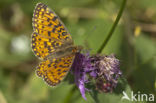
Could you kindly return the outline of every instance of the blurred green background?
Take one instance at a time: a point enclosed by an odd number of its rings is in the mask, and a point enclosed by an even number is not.
[[[34,8],[36,3],[40,2],[44,3],[54,10],[62,20],[68,29],[71,34],[76,45],[83,45],[85,49],[92,49],[89,51],[93,54],[95,54],[105,39],[112,26],[114,22],[121,5],[122,0],[0,0],[0,103],[82,103],[86,102],[91,103],[97,103],[95,102],[104,103],[104,102],[111,103],[121,103],[122,91],[118,93],[108,93],[110,94],[102,93],[98,93],[96,99],[92,98],[87,92],[87,101],[83,100],[77,88],[73,93],[72,88],[76,85],[70,84],[66,81],[65,81],[58,86],[53,88],[50,87],[45,84],[44,81],[36,76],[34,71],[39,62],[32,52],[31,47],[31,35],[33,31],[32,28],[32,17]],[[124,87],[125,91],[131,91],[145,93],[151,93],[156,94],[156,0],[128,0],[127,4],[122,17],[112,37],[103,51],[103,53],[108,55],[114,53],[121,62],[121,68],[123,75],[127,80],[127,82]],[[126,103],[130,103],[129,101],[125,101]],[[120,88],[120,85],[117,87]]]

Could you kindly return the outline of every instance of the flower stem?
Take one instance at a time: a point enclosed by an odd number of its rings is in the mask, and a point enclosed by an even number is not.
[[[101,46],[98,51],[98,53],[101,53],[102,51],[103,50],[110,39],[113,33],[114,32],[117,25],[121,17],[125,7],[127,0],[123,0],[123,1],[120,8],[119,12],[115,21],[109,33],[108,34],[107,38],[105,40]]]

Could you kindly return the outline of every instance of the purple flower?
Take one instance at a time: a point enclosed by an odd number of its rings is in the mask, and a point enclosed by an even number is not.
[[[75,82],[81,93],[82,96],[86,101],[85,92],[87,89],[86,87],[85,89],[85,84],[88,84],[89,82],[89,77],[95,81],[96,89],[101,92],[110,92],[116,87],[118,78],[120,77],[121,73],[119,66],[119,60],[114,57],[116,56],[112,55],[108,56],[101,55],[97,55],[91,56],[88,54],[85,55],[80,53],[77,53],[75,57],[75,59],[72,66],[72,71],[75,77]]]
[[[85,93],[86,88],[85,87],[85,83],[89,82],[88,81],[86,74],[89,70],[90,69],[92,69],[91,64],[91,63],[90,59],[86,56],[79,53],[77,53],[75,57],[74,63],[73,63],[72,67],[73,73],[75,77],[75,82],[79,89],[83,98],[86,100]]]
[[[97,56],[93,56],[91,57],[92,61],[92,66],[93,64],[96,69],[94,70],[97,74],[96,82],[96,86],[99,91],[110,92],[116,87],[118,78],[120,77],[122,73],[121,73],[119,65],[119,61],[120,60],[116,59],[114,55],[106,56],[102,55],[104,56],[96,55]]]

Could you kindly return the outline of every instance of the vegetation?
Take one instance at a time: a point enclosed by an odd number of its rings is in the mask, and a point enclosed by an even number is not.
[[[120,101],[123,95],[122,92],[125,91],[129,95],[131,95],[131,91],[142,94],[152,94],[156,95],[156,0],[1,0],[0,3],[0,103],[85,103],[83,102],[92,103],[130,103],[131,101],[126,100]],[[100,93],[95,90],[90,93],[86,93],[87,101],[82,98],[80,92],[75,84],[68,83],[73,80],[73,75],[69,74],[61,84],[55,87],[48,86],[42,79],[37,77],[34,71],[39,62],[39,58],[35,57],[31,49],[31,35],[33,31],[32,26],[32,17],[35,6],[38,2],[44,3],[56,12],[68,29],[76,45],[81,45],[92,54],[99,53],[109,55],[114,53],[120,61],[120,68],[123,75],[118,84],[116,89],[111,93]],[[117,16],[118,18],[119,24],[116,20]],[[149,101],[144,101],[145,103]]]

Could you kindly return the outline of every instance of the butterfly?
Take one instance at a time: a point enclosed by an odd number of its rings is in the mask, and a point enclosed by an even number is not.
[[[32,40],[32,49],[34,53],[41,61],[41,62],[37,68],[36,67],[36,72],[37,76],[43,78],[44,81],[51,86],[55,86],[61,82],[67,74],[69,71],[74,60],[76,54],[80,49],[82,47],[76,46],[75,46],[72,39],[70,34],[67,30],[62,22],[56,14],[49,8],[45,4],[41,3],[38,3],[35,8],[33,15],[32,22],[33,27]]]

